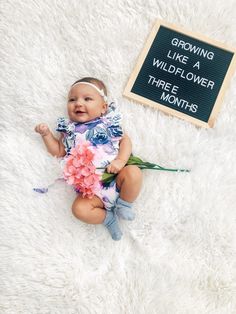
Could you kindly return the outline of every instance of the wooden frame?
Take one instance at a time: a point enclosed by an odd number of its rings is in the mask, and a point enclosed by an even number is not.
[[[137,62],[129,79],[125,88],[123,95],[128,98],[160,110],[168,114],[176,116],[180,118],[188,121],[198,126],[203,127],[213,127],[217,116],[220,110],[223,101],[223,97],[225,93],[227,87],[236,67],[236,50],[221,43],[217,41],[210,39],[205,36],[192,32],[184,30],[180,27],[166,22],[165,21],[157,20],[154,26],[149,35],[144,47],[139,56]],[[183,34],[206,43],[217,47],[233,53],[233,57],[231,61],[218,94],[209,118],[207,122],[197,119],[182,112],[175,110],[160,103],[156,102],[132,92],[131,91],[134,84],[144,63],[145,59],[148,54],[152,44],[159,30],[160,26],[163,26],[171,30],[176,31]]]

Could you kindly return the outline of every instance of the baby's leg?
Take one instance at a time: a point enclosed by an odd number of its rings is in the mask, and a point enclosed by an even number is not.
[[[139,194],[141,188],[142,182],[142,172],[138,166],[134,165],[130,165],[126,166],[121,170],[117,176],[117,180],[116,181],[117,185],[120,190],[120,197],[124,200],[132,203],[136,199]]]
[[[120,240],[122,233],[119,227],[117,219],[113,212],[104,210],[103,203],[99,197],[95,196],[91,199],[87,198],[82,198],[82,196],[78,195],[74,202],[72,206],[72,211],[75,217],[79,219],[84,222],[91,224],[104,224],[107,228],[111,235],[114,240]]]
[[[116,182],[118,187],[120,190],[120,195],[118,199],[117,199],[115,211],[117,215],[121,218],[128,220],[133,220],[135,216],[134,212],[131,209],[133,201],[136,199],[140,191],[142,182],[142,173],[140,169],[136,166],[134,165],[128,165],[121,170],[117,176]]]
[[[72,211],[75,217],[79,219],[84,222],[91,224],[102,224],[106,216],[106,210],[104,209],[103,202],[96,196],[95,195],[92,199],[86,198],[84,198],[80,195],[78,195],[74,202],[72,206]]]

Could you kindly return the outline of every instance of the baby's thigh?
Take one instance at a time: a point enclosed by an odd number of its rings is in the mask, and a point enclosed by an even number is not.
[[[85,218],[90,212],[96,208],[102,208],[104,207],[103,203],[99,197],[95,196],[92,198],[83,198],[81,194],[79,194],[76,198],[72,205],[72,211],[74,215],[78,218]]]

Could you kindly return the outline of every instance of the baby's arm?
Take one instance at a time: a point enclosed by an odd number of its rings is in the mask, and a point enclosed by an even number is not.
[[[62,157],[66,155],[66,152],[64,146],[62,142],[63,136],[63,134],[62,133],[59,139],[58,139],[54,137],[54,136],[46,124],[41,123],[35,127],[35,131],[41,135],[48,152],[52,155],[58,157]]]
[[[131,154],[132,150],[132,144],[130,139],[128,135],[126,134],[125,133],[120,142],[119,148],[119,152],[117,157],[107,166],[107,172],[110,173],[118,173],[126,164]]]

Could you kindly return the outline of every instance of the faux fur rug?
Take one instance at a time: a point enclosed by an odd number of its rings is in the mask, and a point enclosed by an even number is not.
[[[197,32],[232,46],[236,46],[236,1],[208,0],[181,0],[53,1],[22,1],[6,0],[1,2],[1,150],[1,249],[0,312],[6,314],[30,313],[91,314],[113,313],[122,314],[231,314],[236,313],[236,144],[236,80],[234,76],[224,98],[223,106],[213,129],[198,128],[189,123],[128,100],[122,97],[123,90],[154,23],[159,18]],[[71,205],[75,197],[73,190],[60,181],[54,185],[46,195],[34,193],[31,188],[52,183],[60,174],[59,162],[47,153],[40,136],[34,132],[34,125],[45,121],[53,130],[57,117],[66,115],[66,97],[70,84],[84,76],[100,77],[107,84],[110,98],[118,98],[124,118],[124,128],[133,141],[133,153],[141,158],[168,167],[192,168],[191,173],[177,173],[145,171],[142,191],[134,206],[136,217],[135,222],[121,222],[124,235],[120,242],[113,241],[104,227],[84,224],[71,214]]]

